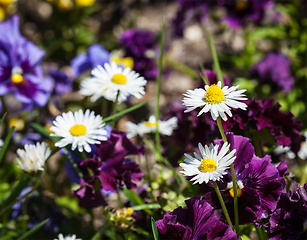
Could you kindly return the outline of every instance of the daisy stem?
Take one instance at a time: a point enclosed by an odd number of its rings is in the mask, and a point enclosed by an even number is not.
[[[201,77],[204,82],[205,85],[210,85],[209,81],[208,80],[207,75],[205,71],[205,68],[203,64],[200,64],[201,73],[200,74]]]
[[[150,190],[151,198],[154,203],[155,198],[154,200],[154,198],[152,184],[151,173],[150,175],[149,161],[146,149],[145,151],[146,167],[147,169],[148,179]]]
[[[223,210],[225,216],[227,221],[233,230],[233,226],[230,218],[226,207],[223,199],[217,184],[215,181],[212,181],[212,183],[217,194],[218,198]]]
[[[123,204],[121,199],[120,194],[118,190],[118,188],[116,191],[117,195],[120,208],[123,208]]]
[[[67,149],[65,148],[63,148],[63,150],[64,152],[71,164],[73,166],[77,173],[80,178],[83,178],[83,175],[78,166],[72,158],[68,153]]]
[[[238,236],[239,234],[239,222],[238,205],[237,189],[236,178],[234,168],[233,162],[230,166],[232,179],[233,184],[234,200],[234,206],[235,224],[235,229]],[[227,142],[227,139],[224,131],[222,125],[221,118],[219,117],[218,116],[217,121],[218,128],[220,132],[224,142]],[[228,154],[230,151],[229,149]]]
[[[108,103],[107,99],[103,98],[102,99],[101,114],[104,119],[107,115],[107,111]]]
[[[118,100],[119,94],[120,93],[119,90],[118,90],[115,101],[113,107],[113,115],[115,115],[117,111]],[[113,122],[112,127],[113,129],[115,126],[115,122]]]
[[[160,52],[158,68],[158,72],[156,92],[156,99],[155,114],[157,124],[160,118],[160,108],[159,104],[160,96],[161,83],[162,67],[163,56],[164,48],[164,44],[165,26],[165,22],[163,18],[161,37],[160,42]],[[161,146],[159,130],[159,126],[158,123],[156,127],[155,138],[156,144],[156,148],[158,152],[161,152]]]
[[[214,64],[214,68],[216,72],[218,81],[220,81],[224,87],[224,84],[225,86],[224,81],[222,75],[222,73],[218,59],[216,51],[214,44],[212,35],[210,34],[208,35],[209,43],[213,59]]]

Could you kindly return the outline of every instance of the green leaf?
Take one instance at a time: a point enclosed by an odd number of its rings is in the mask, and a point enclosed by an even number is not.
[[[133,190],[134,189],[129,189],[129,190],[125,187],[124,186],[123,191],[124,193],[131,203],[135,206],[141,205],[145,205],[142,199],[142,198],[139,197]],[[144,211],[150,215],[153,215],[153,213],[150,209],[146,208],[144,208]]]
[[[154,239],[155,240],[159,240],[159,234],[156,226],[155,221],[153,217],[151,217],[151,223]]]
[[[146,101],[145,101],[137,105],[131,107],[120,112],[105,118],[103,120],[106,124],[110,124],[108,123],[107,122],[109,121],[120,116],[132,111],[141,107],[149,102],[149,100],[148,100]]]
[[[136,211],[140,210],[151,209],[161,208],[160,204],[158,203],[153,203],[149,204],[145,204],[134,206],[131,208]]]
[[[0,164],[1,162],[1,161],[3,157],[4,156],[9,143],[12,135],[15,129],[14,125],[10,130],[5,140],[2,148],[0,152]]]
[[[7,114],[8,113],[4,113],[4,114],[0,121],[0,125],[1,125],[5,118]]]
[[[18,240],[26,239],[32,234],[41,228],[49,219],[47,219],[43,221],[27,232],[17,239]]]
[[[42,126],[36,123],[31,123],[30,125],[36,130],[43,135],[51,139],[56,142],[60,140],[60,138],[58,137],[50,136],[50,132],[49,132]]]

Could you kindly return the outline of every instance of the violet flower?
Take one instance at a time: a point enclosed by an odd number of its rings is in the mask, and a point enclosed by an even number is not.
[[[181,239],[185,240],[208,239],[239,239],[236,235],[232,230],[230,226],[224,223],[218,219],[213,210],[213,207],[208,203],[202,200],[198,197],[194,197],[186,201],[187,208],[180,207],[176,209],[172,212],[168,211],[161,220],[156,221],[156,225],[159,232],[160,239]]]
[[[198,0],[177,0],[178,8],[176,15],[172,20],[172,24],[174,29],[174,35],[178,37],[183,37],[183,32],[185,27],[191,22],[203,22],[206,18],[209,8],[215,4],[215,1],[207,0],[200,1]]]
[[[291,112],[286,113],[280,112],[280,103],[275,103],[273,98],[258,101],[254,97],[252,101],[245,101],[248,106],[247,111],[245,111],[234,109],[232,118],[228,119],[228,121],[223,123],[223,127],[228,131],[232,131],[236,134],[244,134],[244,130],[248,129],[257,132],[261,130],[265,131],[266,127],[269,131],[266,132],[266,137],[260,140],[263,142],[269,139],[273,138],[276,144],[282,146],[290,146],[292,151],[296,154],[300,149],[300,145],[305,139],[301,133],[302,129],[302,122],[299,120],[295,120],[295,118]]]
[[[125,157],[128,155],[140,155],[144,153],[144,146],[140,147],[136,146],[126,137],[126,133],[115,130],[112,130],[110,138],[99,145],[97,145],[97,151],[91,159],[84,159],[79,166],[89,168],[93,174],[92,176],[86,176],[81,179],[81,188],[73,192],[76,195],[80,198],[80,204],[86,207],[91,207],[89,208],[97,207],[97,204],[102,203],[103,196],[101,194],[98,189],[102,189],[105,191],[117,192],[117,189],[126,185],[127,189],[136,188],[135,182],[140,181],[143,175],[138,164]],[[87,204],[88,199],[92,200]]]
[[[156,46],[153,32],[138,29],[134,28],[135,29],[129,29],[123,32],[118,41],[123,46],[125,53],[125,57],[132,57],[134,61],[134,70],[142,76],[144,76],[147,80],[151,80],[156,79],[157,75],[158,75],[158,71],[157,67],[153,58],[148,56],[148,53],[156,51]]]
[[[72,85],[73,81],[72,80],[65,72],[58,69],[54,69],[49,72],[49,75],[52,79],[54,83],[54,91],[56,95],[60,95],[71,92],[72,90]]]
[[[102,45],[98,44],[93,44],[95,45],[91,45],[88,49],[88,53],[81,53],[76,56],[71,62],[71,66],[74,73],[75,77],[77,77],[81,74],[98,66],[99,65],[103,66],[105,62],[106,63],[109,63],[110,57],[110,52],[107,51]]]
[[[275,210],[280,196],[285,186],[284,176],[282,174],[287,172],[286,171],[283,164],[279,170],[271,163],[270,155],[260,158],[254,155],[254,147],[249,143],[249,139],[241,136],[236,136],[231,133],[226,135],[228,143],[230,144],[230,151],[236,148],[234,167],[237,184],[238,206],[239,218],[240,224],[254,222],[264,216],[266,217]],[[233,204],[233,188],[231,173],[229,169],[228,169],[222,180],[217,183],[218,184],[230,216],[233,221],[234,219]],[[212,185],[202,185],[200,190],[204,193],[203,199],[210,203],[215,209],[221,209],[216,193]],[[217,140],[213,142],[221,145],[222,146],[224,140]]]
[[[246,21],[251,21],[255,23],[260,23],[261,21],[264,17],[266,8],[272,5],[273,1],[271,0],[218,0],[218,4],[225,7],[227,11],[227,15],[223,20],[228,26],[232,28],[236,28],[245,24]]]
[[[279,202],[278,203],[277,208],[271,216],[270,216],[268,228],[267,229],[269,238],[273,240],[285,239],[289,240],[302,239],[307,239],[307,183],[303,186],[298,186],[297,190],[292,190],[286,193],[282,194]]]
[[[252,67],[250,73],[252,78],[260,79],[260,82],[270,84],[272,91],[276,92],[278,89],[282,89],[286,93],[290,92],[293,88],[295,80],[291,74],[290,68],[291,64],[290,60],[283,54],[275,52],[270,52],[261,60]]]
[[[48,78],[44,79],[42,70],[39,64],[45,53],[44,51],[38,48],[31,42],[22,36],[19,31],[19,16],[13,16],[12,18],[5,22],[0,23],[0,97],[9,93],[14,93],[16,99],[23,104],[23,110],[29,110],[37,106],[41,107],[46,105],[52,88],[52,82]]]

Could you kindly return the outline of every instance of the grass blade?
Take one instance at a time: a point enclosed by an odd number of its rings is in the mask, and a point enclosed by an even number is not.
[[[0,163],[1,163],[3,156],[4,156],[9,143],[12,135],[15,129],[14,125],[10,130],[5,140],[2,148],[0,152]]]
[[[154,239],[155,240],[159,240],[159,235],[156,225],[155,221],[153,217],[151,217],[151,223]]]
[[[28,237],[35,232],[41,228],[49,219],[47,219],[38,224],[33,228],[27,232],[17,239],[18,240],[29,239]]]

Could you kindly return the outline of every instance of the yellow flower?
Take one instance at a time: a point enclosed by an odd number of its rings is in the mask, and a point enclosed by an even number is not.
[[[75,4],[79,7],[85,7],[90,6],[94,4],[95,0],[75,0]]]

